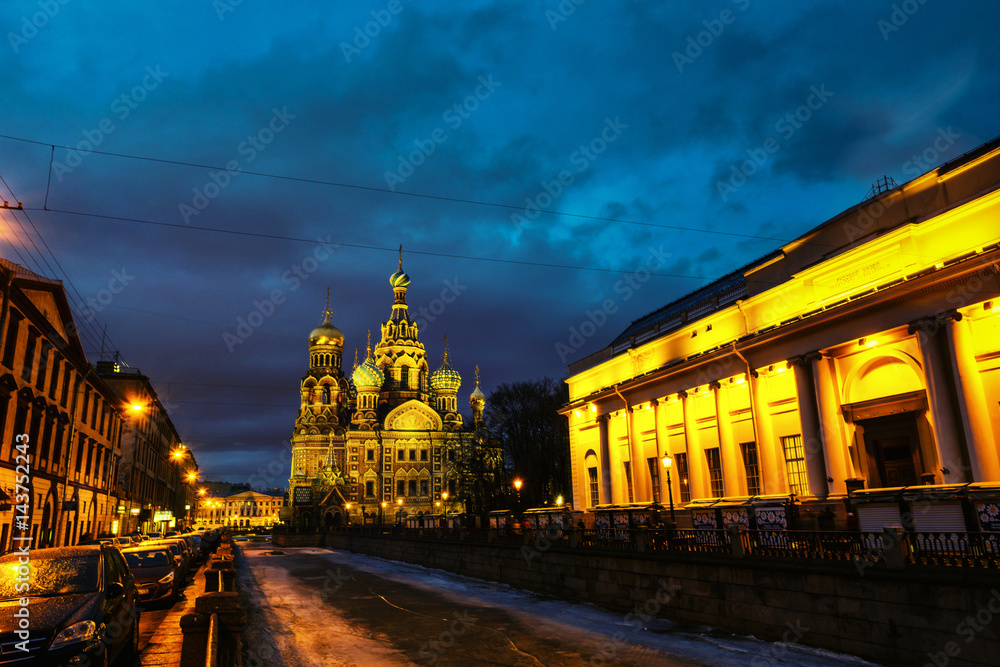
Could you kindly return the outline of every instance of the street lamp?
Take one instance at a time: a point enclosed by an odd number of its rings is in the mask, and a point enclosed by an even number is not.
[[[346,517],[346,522],[348,526],[350,523],[350,514],[351,504],[349,503],[345,503]]]
[[[398,497],[397,500],[397,510],[396,514],[397,520],[397,524],[402,525],[402,521],[403,511],[402,507],[403,505],[403,497]]]
[[[671,476],[670,471],[673,461],[672,457],[665,451],[663,456],[661,459],[662,464],[666,471],[670,510],[671,522],[675,521],[674,505],[672,495]]]
[[[443,491],[441,495],[444,508],[444,512],[446,521],[448,516],[448,507],[447,503],[449,495],[448,491]]]
[[[387,502],[382,500],[379,510],[379,525],[382,526],[384,525],[384,513],[387,506]]]
[[[517,495],[517,508],[520,513],[521,502],[520,497],[520,493],[523,483],[523,481],[519,478],[515,478],[513,481],[513,485],[516,491]]]

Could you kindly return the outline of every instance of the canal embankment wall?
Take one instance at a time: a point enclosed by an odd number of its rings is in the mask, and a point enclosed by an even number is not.
[[[710,554],[648,554],[574,549],[558,545],[442,540],[402,536],[370,536],[345,533],[275,534],[278,546],[323,546],[440,569],[574,601],[591,603],[622,612],[624,626],[639,627],[649,615],[777,642],[797,643],[856,655],[884,664],[929,665],[996,665],[1000,651],[1000,573],[994,570],[948,567],[893,569],[867,562],[822,562],[791,560],[742,559]],[[754,659],[753,665],[769,665],[786,650],[780,643],[768,645],[767,653]]]

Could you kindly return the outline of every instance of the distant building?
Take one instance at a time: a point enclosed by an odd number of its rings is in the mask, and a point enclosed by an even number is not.
[[[0,474],[0,521],[0,551],[22,546],[40,547],[76,544],[82,537],[121,532],[121,517],[118,511],[121,440],[124,424],[118,399],[87,362],[61,282],[45,278],[5,259],[0,259],[2,299],[0,306]],[[31,534],[31,542],[15,542],[13,538]]]
[[[280,520],[279,512],[286,502],[283,494],[276,495],[247,490],[224,495],[214,496],[208,493],[198,498],[193,522],[195,526],[210,528],[225,527],[236,528],[259,527],[271,527]]]
[[[402,269],[402,257],[397,271],[389,278],[394,297],[389,319],[381,324],[381,339],[372,350],[370,340],[364,361],[354,369],[349,379],[342,370],[344,335],[331,323],[329,307],[323,322],[309,336],[310,368],[300,383],[301,405],[292,436],[293,456],[289,489],[295,522],[301,525],[337,525],[344,522],[397,522],[404,517],[462,511],[461,485],[455,467],[456,451],[473,436],[458,410],[457,395],[462,379],[449,361],[446,339],[442,365],[431,374],[424,346],[418,339],[418,324],[411,319],[405,297],[411,279]],[[485,397],[479,387],[478,383],[470,398],[475,428],[481,423]]]
[[[632,323],[604,349],[570,365],[568,417],[575,507],[580,509],[657,502],[684,508],[677,521],[707,527],[749,523],[754,514],[802,528],[847,525],[846,511],[856,512],[862,529],[902,524],[916,530],[987,530],[1000,486],[1000,271],[1000,140],[995,140],[901,186],[881,192],[770,253]],[[668,487],[662,458],[668,454],[672,484]],[[780,509],[778,513],[756,512],[755,507]]]

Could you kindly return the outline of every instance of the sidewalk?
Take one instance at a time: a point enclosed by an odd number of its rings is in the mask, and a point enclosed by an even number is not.
[[[161,624],[142,651],[140,657],[140,666],[145,667],[179,667],[181,658],[183,638],[180,621],[185,614],[194,613],[196,599],[204,590],[205,583],[203,573],[205,565],[203,562],[198,568],[191,581],[185,589],[184,596],[165,617]]]

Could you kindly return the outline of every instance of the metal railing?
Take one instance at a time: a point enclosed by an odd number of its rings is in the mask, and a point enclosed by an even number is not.
[[[578,527],[552,530],[507,525],[501,529],[408,528],[400,526],[370,526],[353,525],[335,528],[332,532],[378,537],[388,536],[450,541],[462,540],[532,544],[539,540],[561,548],[657,554],[712,554],[724,557],[854,562],[864,567],[897,563],[907,566],[963,567],[1000,569],[1000,535],[989,533],[923,532],[785,531],[730,529],[609,528],[583,529]]]

